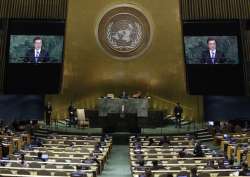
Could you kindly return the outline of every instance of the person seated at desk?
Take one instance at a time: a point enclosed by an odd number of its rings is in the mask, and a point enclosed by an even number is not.
[[[35,136],[31,143],[32,146],[39,147],[43,147],[43,144],[41,139],[36,137]]]
[[[91,164],[95,163],[100,164],[99,159],[98,161],[98,156],[93,153],[91,153],[89,157],[88,158],[88,159],[83,160],[82,163]]]
[[[144,167],[145,161],[144,160],[140,160],[138,164],[140,165],[134,168],[136,169],[134,170],[143,171],[145,170],[145,165]]]
[[[87,174],[83,171],[81,166],[77,165],[79,166],[76,166],[76,171],[71,173],[71,175],[69,176],[74,177],[87,177]]]
[[[164,169],[163,166],[160,166],[158,161],[157,160],[153,160],[152,163],[153,167],[152,165],[151,170],[159,170]]]
[[[38,160],[42,160],[42,154],[43,156],[42,152],[39,151],[37,154],[37,158]]]
[[[227,169],[231,168],[231,166],[226,155],[225,154],[224,159],[220,159],[216,162],[218,162],[218,169]]]
[[[99,143],[97,145],[96,143],[93,153],[102,153],[101,146]]]
[[[22,154],[21,153],[20,158],[19,164],[23,167],[26,168],[24,167],[28,167],[28,165],[25,161],[25,156],[26,155]]]
[[[156,144],[153,138],[150,138],[149,141],[148,146],[155,146]]]
[[[145,171],[145,173],[142,173],[137,176],[139,177],[153,177],[153,175],[150,168],[146,168]]]
[[[141,140],[138,138],[131,144],[134,146],[134,150],[135,149],[139,148],[137,147],[141,148],[142,144]]]
[[[124,91],[123,91],[120,97],[120,98],[124,99],[128,99],[128,96],[126,92]]]
[[[169,137],[165,136],[164,137],[160,139],[160,141],[158,145],[161,146],[168,145],[166,146],[171,145]]]
[[[191,174],[190,172],[191,176],[189,177],[198,177],[197,171],[197,167],[194,167],[190,170]]]
[[[184,147],[179,153],[179,157],[182,158],[183,158],[187,156],[187,149]]]
[[[105,142],[109,140],[109,138],[107,134],[103,134],[100,139],[100,142],[102,146],[106,146],[107,143]]]
[[[250,176],[250,170],[248,169],[248,165],[245,163],[243,163],[242,167],[242,171],[239,172],[239,176]]]
[[[194,152],[193,152],[196,157],[203,157],[204,155],[200,142],[197,142],[194,148]]]
[[[142,98],[142,92],[140,91],[136,91],[132,96],[132,98],[138,98],[136,99]]]
[[[134,150],[134,154],[139,155],[139,154],[143,154],[144,152],[140,149],[142,148],[138,148]]]
[[[216,169],[218,168],[214,165],[214,160],[210,160],[207,162],[207,166],[203,169],[207,170],[211,170]]]

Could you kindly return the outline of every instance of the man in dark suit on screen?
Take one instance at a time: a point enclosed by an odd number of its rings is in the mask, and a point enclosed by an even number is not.
[[[216,49],[216,45],[217,43],[216,39],[212,38],[208,38],[207,42],[208,48],[207,50],[202,52],[201,64],[222,64],[226,62],[226,59],[224,53]]]
[[[25,58],[24,60],[25,62],[36,63],[45,63],[49,62],[49,54],[46,50],[42,48],[42,39],[40,37],[36,37],[33,39],[33,43],[34,47],[26,52]]]

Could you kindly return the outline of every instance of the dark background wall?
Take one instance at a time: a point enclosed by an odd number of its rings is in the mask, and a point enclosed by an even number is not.
[[[6,122],[10,123],[14,121],[14,120],[18,121],[27,120],[39,120],[43,119],[44,103],[44,96],[34,95],[1,95],[0,98],[0,120],[4,120]]]
[[[226,96],[228,97],[218,96],[206,96],[208,97],[204,97],[204,114],[205,120],[216,120],[214,121],[221,120],[250,120],[250,97],[234,97]]]

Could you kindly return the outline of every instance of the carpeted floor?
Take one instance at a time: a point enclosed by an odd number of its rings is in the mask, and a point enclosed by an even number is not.
[[[109,158],[108,162],[105,166],[105,168],[100,176],[101,177],[131,177],[131,174],[129,161],[128,150],[128,146],[126,145],[113,145],[110,160]]]

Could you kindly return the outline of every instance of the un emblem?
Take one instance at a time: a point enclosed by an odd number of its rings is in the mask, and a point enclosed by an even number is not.
[[[151,29],[148,20],[144,14],[139,10],[133,7],[129,6],[118,6],[106,12],[99,22],[98,27],[97,35],[99,42],[104,49],[106,51],[115,58],[124,59],[124,60],[134,58],[145,51],[149,44],[151,36]]]

